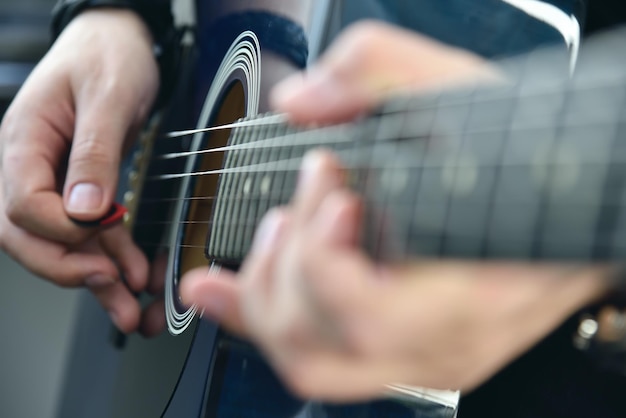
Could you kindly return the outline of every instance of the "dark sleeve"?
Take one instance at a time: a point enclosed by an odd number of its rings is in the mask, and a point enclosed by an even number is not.
[[[133,10],[146,22],[157,43],[163,43],[164,39],[168,38],[173,28],[173,19],[170,0],[59,0],[53,10],[52,31],[53,39],[55,39],[71,20],[83,11],[88,9],[105,7],[122,8]]]

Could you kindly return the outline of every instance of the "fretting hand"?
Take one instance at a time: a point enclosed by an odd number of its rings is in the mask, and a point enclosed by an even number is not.
[[[576,310],[602,296],[607,287],[599,268],[574,268],[566,266],[419,260],[403,265],[377,265],[358,248],[360,199],[344,188],[338,162],[326,152],[307,155],[298,188],[290,206],[270,212],[260,226],[251,251],[238,274],[224,270],[209,276],[206,270],[191,273],[182,279],[182,300],[199,305],[206,315],[258,345],[290,388],[303,397],[341,401],[363,399],[381,395],[386,384],[397,383],[445,389],[472,390],[545,336]],[[346,120],[368,109],[388,95],[403,89],[421,89],[477,75],[491,74],[477,57],[443,46],[416,35],[377,24],[367,24],[348,31],[309,74],[287,81],[275,93],[275,105],[300,123]]]

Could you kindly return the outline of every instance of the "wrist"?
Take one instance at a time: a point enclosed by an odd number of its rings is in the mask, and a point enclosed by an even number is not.
[[[180,56],[180,39],[183,33],[175,28],[171,9],[170,0],[59,0],[53,11],[52,32],[54,41],[68,26],[73,26],[74,20],[83,21],[88,17],[92,19],[115,19],[109,21],[116,25],[101,27],[100,32],[105,36],[111,36],[118,27],[126,33],[128,29],[121,29],[127,25],[134,33],[129,34],[134,38],[139,36],[146,40],[148,47],[157,63],[160,75],[161,85],[157,102],[157,106],[162,105],[171,95],[175,86]],[[116,24],[123,21],[125,25]]]

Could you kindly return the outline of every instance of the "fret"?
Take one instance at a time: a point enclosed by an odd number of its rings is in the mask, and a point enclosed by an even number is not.
[[[626,165],[615,157],[626,154],[626,122],[622,121],[615,128],[611,142],[606,180],[602,192],[602,207],[596,224],[593,255],[593,259],[604,259],[611,258],[618,259],[623,258],[625,254],[619,252],[619,242],[615,242],[617,236],[625,232],[619,228],[620,217],[624,217],[623,206],[612,204],[615,200],[615,196],[622,196],[626,190]],[[614,115],[617,119],[626,114],[626,89],[620,89],[609,92],[614,101],[619,93],[623,96],[610,105],[616,110]]]
[[[227,260],[234,259],[235,251],[235,243],[237,240],[235,233],[238,222],[236,215],[244,200],[240,199],[232,199],[232,196],[236,196],[240,193],[242,181],[241,180],[245,173],[226,173],[226,194],[231,197],[225,203],[225,218],[229,223],[229,227],[226,228],[221,238],[223,241],[221,257]],[[250,150],[243,150],[240,152],[227,152],[233,154],[230,164],[223,167],[228,168],[238,167],[245,164],[245,160],[250,156]],[[254,129],[242,132],[240,138],[239,143],[243,144],[249,142],[251,136],[255,136],[258,130]]]
[[[373,204],[377,207],[381,214],[381,219],[378,234],[380,238],[376,254],[381,260],[391,260],[401,254],[406,254],[407,250],[403,244],[405,234],[403,230],[396,227],[397,223],[387,218],[392,217],[402,219],[402,213],[398,213],[401,206],[405,205],[405,200],[411,192],[409,187],[410,171],[406,164],[396,164],[388,167],[373,169],[378,190],[377,197]],[[400,141],[391,139],[400,137],[407,115],[403,113],[394,113],[389,115],[385,115],[379,123],[374,138],[375,145],[372,150],[372,155],[380,159],[386,154],[396,155],[399,159],[406,160],[407,156],[399,152]],[[409,159],[413,156],[409,155]]]
[[[492,232],[494,228],[494,215],[496,211],[497,196],[502,175],[501,163],[504,158],[506,147],[511,139],[511,132],[509,131],[504,136],[498,135],[491,136],[487,135],[481,135],[477,137],[470,135],[469,143],[483,162],[494,166],[487,168],[482,168],[479,173],[481,179],[480,184],[484,186],[484,190],[478,188],[477,197],[487,202],[485,209],[485,221],[480,252],[482,259],[490,254],[490,250],[497,244],[492,241]],[[498,111],[492,106],[487,106],[489,112],[493,112],[492,116],[496,123],[507,123],[512,126],[516,113],[521,105],[517,95],[512,93],[512,99],[498,101]],[[484,124],[486,114],[482,106],[477,106],[474,113],[475,116],[469,126]],[[517,85],[512,92],[517,91]]]
[[[610,255],[612,259],[623,260],[626,256],[626,211],[622,209],[626,206],[626,188],[623,184],[620,190],[615,190],[611,198],[620,201],[616,208],[621,209],[616,216],[615,226],[610,237],[607,241],[611,248]],[[622,122],[618,130],[618,138],[622,139],[618,148],[622,153],[626,152],[626,141],[623,140],[626,138],[626,123]],[[617,164],[613,163],[614,169],[620,169],[622,172],[622,182],[626,175],[626,167],[624,163]]]
[[[281,205],[282,197],[284,193],[282,189],[282,184],[284,177],[279,172],[273,171],[271,179],[271,188],[267,198],[267,204],[266,211],[277,206]],[[281,161],[281,155],[285,150],[286,147],[281,147],[276,149],[270,149],[266,159],[272,161]],[[275,126],[272,135],[277,136],[286,136],[288,129],[286,126]],[[256,215],[260,217],[260,214]]]
[[[615,196],[620,196],[625,189],[626,172],[624,164],[617,160],[617,156],[626,155],[626,127],[622,117],[626,114],[626,88],[616,89],[602,88],[600,92],[593,92],[594,98],[590,99],[593,107],[597,110],[603,105],[607,108],[606,114],[595,114],[595,118],[613,118],[618,120],[622,119],[622,123],[616,125],[613,130],[610,125],[600,131],[601,135],[605,135],[610,143],[607,148],[605,161],[609,159],[609,164],[606,170],[606,180],[602,188],[602,196],[600,200],[603,204],[596,222],[594,234],[593,259],[600,259],[612,258],[616,259],[623,258],[625,254],[618,252],[619,243],[615,245],[615,237],[626,232],[619,229],[619,219],[623,214],[623,206],[612,204],[615,200]],[[579,112],[579,118],[584,118],[585,111]]]
[[[476,164],[463,152],[468,135],[463,133],[461,135],[447,138],[449,150],[440,173],[440,180],[446,195],[444,230],[440,240],[439,253],[443,254],[452,250],[461,250],[463,254],[470,249],[467,241],[456,241],[452,239],[457,228],[461,225],[468,227],[477,225],[470,222],[465,222],[468,214],[464,197],[471,195],[477,181]],[[440,123],[441,129],[450,129],[458,132],[465,132],[469,126],[473,109],[475,95],[473,91],[467,98],[468,105],[462,106],[445,106],[448,99],[445,94],[442,101],[443,109],[438,112],[435,124]],[[473,231],[458,231],[463,235],[474,236]],[[477,211],[471,215],[476,215],[481,212]],[[482,219],[473,219],[478,223]]]
[[[563,250],[562,243],[554,239],[554,237],[562,237],[558,234],[564,232],[570,234],[570,238],[586,238],[567,228],[572,219],[582,222],[588,229],[594,214],[586,213],[580,213],[572,214],[566,204],[563,204],[561,198],[570,191],[577,179],[571,161],[562,161],[571,157],[566,150],[564,142],[564,135],[567,128],[559,124],[556,127],[554,140],[546,145],[545,154],[537,154],[535,170],[535,176],[542,186],[537,220],[534,227],[534,239],[532,252],[533,258],[549,258],[555,255],[558,259]],[[563,121],[573,107],[572,103],[573,95],[571,90],[565,89],[557,121]],[[591,242],[575,241],[577,245],[576,252],[584,260],[590,257]],[[549,241],[554,243],[547,248],[544,244]],[[582,225],[576,223],[575,226],[581,229]],[[568,212],[562,213],[563,208]]]
[[[272,200],[271,206],[273,207],[283,205],[288,202],[294,190],[293,179],[297,174],[291,174],[284,172],[276,172],[274,182],[275,188],[278,192],[276,198]],[[291,147],[281,147],[276,154],[278,160],[286,160],[290,158],[291,154]],[[291,127],[281,127],[281,135],[297,135],[297,131]],[[291,177],[292,181],[289,183],[287,177]]]
[[[257,205],[250,210],[250,214],[255,224],[259,222],[264,214],[268,211],[269,207],[272,188],[275,187],[276,179],[279,173],[275,170],[272,171],[261,176],[257,176],[255,183],[256,190],[260,193],[261,197],[257,202]],[[256,153],[260,153],[260,160],[268,162],[276,161],[271,158],[275,153],[274,149],[266,148],[268,149],[257,150]],[[267,127],[265,130],[265,134],[272,136],[276,136],[278,131],[276,127]],[[246,238],[251,242],[254,234],[254,230],[250,230],[249,234]]]
[[[231,218],[234,225],[230,228],[232,232],[233,240],[227,252],[228,259],[238,259],[243,253],[245,242],[245,234],[247,227],[242,221],[246,218],[246,213],[258,204],[258,198],[251,197],[250,194],[259,190],[254,185],[258,176],[247,173],[233,174],[238,177],[237,195],[241,195],[242,199],[238,201],[236,207],[231,214]],[[242,150],[237,152],[242,154],[241,164],[245,166],[255,164],[263,161],[259,157],[259,150]],[[261,126],[248,130],[244,136],[242,142],[243,144],[250,143],[266,138],[264,134],[265,127]]]
[[[208,238],[209,242],[208,247],[207,256],[219,259],[224,257],[224,250],[226,243],[224,239],[225,235],[224,231],[228,231],[227,224],[231,222],[227,209],[231,201],[222,199],[217,199],[215,203],[215,214],[213,218],[213,223]],[[232,196],[232,185],[233,177],[229,175],[222,175],[219,180],[217,189],[218,191],[217,196]],[[237,145],[241,143],[243,131],[237,130],[233,130],[230,138],[228,142],[229,145]],[[230,167],[234,165],[235,153],[226,152],[224,156],[224,167]]]
[[[408,129],[415,129],[416,123],[423,124],[422,128],[428,132],[423,138],[415,144],[415,152],[418,157],[419,165],[416,170],[415,189],[412,200],[414,207],[410,210],[408,219],[415,224],[416,228],[408,228],[408,242],[413,254],[419,254],[423,256],[436,255],[439,248],[439,240],[431,238],[440,234],[432,234],[432,230],[443,232],[445,213],[443,204],[439,207],[430,203],[421,196],[422,185],[425,184],[426,174],[423,169],[433,139],[428,137],[433,130],[435,124],[440,96],[433,97],[432,95],[427,98],[434,105],[425,112],[413,112],[417,117],[409,117],[407,126],[414,126]]]

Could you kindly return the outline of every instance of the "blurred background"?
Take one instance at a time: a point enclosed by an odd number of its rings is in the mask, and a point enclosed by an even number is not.
[[[78,292],[59,289],[27,273],[6,256],[0,252],[0,418],[53,418],[57,407],[78,300]],[[55,0],[0,0],[0,115],[3,114],[19,86],[48,47],[50,14]]]

